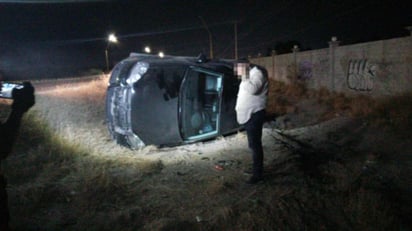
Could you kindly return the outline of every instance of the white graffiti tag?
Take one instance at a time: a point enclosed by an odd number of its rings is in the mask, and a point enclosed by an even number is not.
[[[347,81],[348,87],[351,89],[359,91],[370,91],[373,89],[373,85],[374,79],[376,75],[376,65],[372,64],[371,65],[367,59],[361,59],[359,60],[350,60],[349,63]]]

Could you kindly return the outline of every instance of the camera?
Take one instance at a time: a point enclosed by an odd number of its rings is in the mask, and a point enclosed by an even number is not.
[[[21,89],[25,86],[21,83],[17,83],[5,82],[0,82],[0,98],[12,99],[13,98],[12,93],[13,89]]]

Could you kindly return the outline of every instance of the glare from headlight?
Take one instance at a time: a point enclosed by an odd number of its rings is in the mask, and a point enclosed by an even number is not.
[[[142,77],[142,75],[146,73],[149,67],[149,64],[145,62],[137,62],[133,67],[130,74],[129,78],[125,81],[131,86],[136,82]]]

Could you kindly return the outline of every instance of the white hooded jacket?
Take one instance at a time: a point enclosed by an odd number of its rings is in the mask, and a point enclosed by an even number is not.
[[[268,81],[267,77],[263,75],[262,71],[257,68],[258,67],[253,67],[249,73],[249,79],[242,79],[239,88],[235,110],[236,108],[237,115],[237,120],[239,124],[243,124],[247,122],[250,118],[253,113],[257,112],[266,108],[268,91]]]

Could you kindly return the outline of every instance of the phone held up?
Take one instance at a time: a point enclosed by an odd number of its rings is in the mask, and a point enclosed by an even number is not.
[[[12,93],[13,89],[21,89],[25,86],[23,84],[19,83],[1,82],[0,83],[0,98],[12,99]]]

